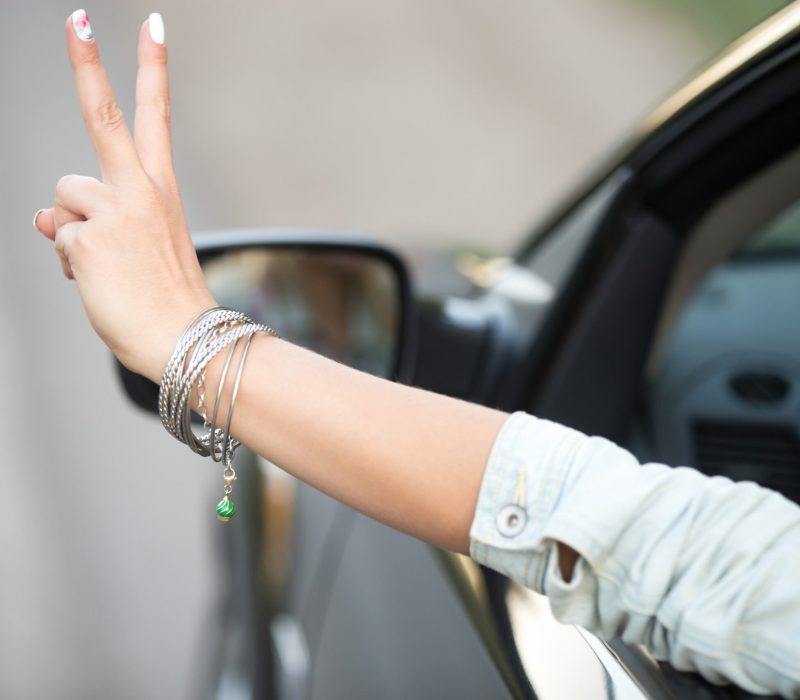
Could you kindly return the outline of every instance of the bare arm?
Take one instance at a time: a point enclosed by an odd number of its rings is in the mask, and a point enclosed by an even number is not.
[[[379,379],[339,364],[283,341],[263,336],[254,341],[247,359],[233,419],[235,435],[251,448],[303,480],[364,513],[391,526],[450,550],[469,552],[469,532],[483,472],[495,436],[507,415],[502,412]],[[209,386],[216,386],[222,360],[218,357],[208,374]]]
[[[506,413],[378,379],[323,358],[284,341],[262,336],[250,348],[233,419],[233,433],[250,448],[307,482],[372,517],[439,546],[465,553],[469,551],[469,533],[486,461]],[[54,241],[65,275],[76,280],[88,318],[99,335],[125,365],[157,382],[186,322],[199,311],[214,305],[194,252],[183,214],[172,162],[168,103],[167,52],[157,31],[154,39],[147,21],[140,30],[135,138],[128,132],[103,69],[96,44],[81,16],[72,16],[66,23],[67,46],[88,131],[98,158],[103,180],[67,175],[56,187],[55,206],[37,216],[37,228]],[[223,359],[219,356],[208,369],[207,384],[216,387]],[[569,552],[564,550],[566,565],[571,569]]]

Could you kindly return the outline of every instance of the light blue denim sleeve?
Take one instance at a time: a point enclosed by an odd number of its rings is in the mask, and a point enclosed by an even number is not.
[[[708,477],[692,469],[654,464],[640,465],[629,452],[602,438],[588,437],[573,429],[517,412],[504,423],[487,462],[471,532],[472,558],[547,596],[558,620],[583,626],[602,638],[645,644],[655,656],[682,670],[696,671],[715,683],[733,682],[753,693],[778,693],[787,698],[800,698],[800,508],[780,495],[749,482],[735,483],[723,477]],[[556,541],[570,546],[581,555],[569,583],[561,578]]]

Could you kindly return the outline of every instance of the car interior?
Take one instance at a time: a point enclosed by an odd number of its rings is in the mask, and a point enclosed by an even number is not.
[[[796,323],[800,285],[800,230],[797,184],[800,180],[800,153],[793,152],[740,187],[718,203],[698,225],[675,271],[647,369],[647,414],[637,427],[638,435],[632,439],[642,459],[648,455],[671,464],[691,465],[705,472],[756,481],[800,503],[800,404],[797,397],[800,378],[800,329]]]

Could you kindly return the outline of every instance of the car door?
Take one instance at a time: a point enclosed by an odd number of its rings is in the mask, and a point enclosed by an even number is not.
[[[749,34],[654,113],[612,163],[538,229],[510,260],[473,263],[474,293],[469,301],[440,300],[425,323],[440,329],[430,346],[421,348],[423,384],[508,410],[526,410],[628,446],[640,459],[699,465],[706,471],[741,478],[735,460],[700,463],[698,451],[669,452],[673,441],[659,432],[659,416],[675,413],[677,399],[663,389],[664,362],[711,274],[799,196],[800,95],[798,30],[800,10],[797,2]],[[531,656],[548,654],[534,644],[536,615],[522,613],[519,588],[491,572],[481,571],[489,616],[508,645],[509,663],[540,697],[563,697],[561,689],[543,693],[546,663]],[[646,692],[656,697],[661,691],[681,697],[740,695],[739,691],[710,689],[695,677],[658,667],[639,650],[613,643],[609,647]],[[771,481],[772,442],[759,443],[747,457],[755,466],[745,474],[796,498],[800,484],[797,411],[791,422],[786,473]],[[452,377],[447,359],[465,348],[471,364]],[[757,348],[790,355],[792,364],[800,358],[800,349],[786,333],[784,348]],[[753,282],[744,294],[752,301],[765,292]],[[715,329],[695,341],[709,345]],[[765,311],[776,307],[764,298]],[[697,417],[681,414],[688,423]]]
[[[687,310],[712,269],[759,231],[761,224],[800,196],[800,6],[797,2],[749,34],[656,111],[621,150],[504,259],[458,261],[471,283],[470,292],[416,300],[414,346],[408,351],[405,382],[510,411],[525,410],[625,444],[642,460],[669,460],[658,417],[671,413],[671,392],[660,392],[665,366]],[[225,601],[227,626],[208,655],[209,697],[350,698],[487,698],[668,698],[747,697],[735,688],[720,689],[654,661],[643,649],[599,641],[586,631],[554,622],[545,599],[462,557],[442,552],[392,531],[248,456],[255,468],[239,470],[246,483],[248,521],[219,535],[231,575]]]
[[[511,410],[523,409],[629,445],[638,453],[658,460],[657,445],[647,443],[644,388],[647,369],[672,291],[697,257],[692,247],[708,214],[718,205],[784,162],[799,146],[798,11],[796,4],[752,33],[656,112],[618,158],[537,230],[510,260],[475,262],[468,269],[476,284],[471,295],[420,300],[415,385]],[[500,576],[474,566],[465,558],[436,553],[352,514],[351,534],[340,539],[341,556],[330,556],[330,592],[321,624],[309,633],[319,639],[311,669],[315,697],[390,695],[481,697],[499,695],[482,684],[502,680],[507,694],[516,697],[606,697],[610,686],[617,694],[642,692],[651,697],[736,694],[736,690],[711,690],[694,676],[677,674],[654,663],[642,650],[602,644],[577,629],[566,635],[546,617],[546,605]],[[434,567],[442,566],[464,608],[453,613],[444,578]],[[590,684],[576,689],[576,679]]]

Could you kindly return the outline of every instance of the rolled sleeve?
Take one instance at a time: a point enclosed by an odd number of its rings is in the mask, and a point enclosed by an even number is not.
[[[585,438],[581,433],[522,413],[514,413],[504,424],[497,437],[485,470],[470,536],[470,551],[472,558],[542,593],[542,580],[550,554],[544,538],[547,526],[563,493],[575,455]],[[513,513],[525,521],[508,528],[507,517]]]
[[[632,454],[612,443],[523,413],[514,413],[501,427],[487,463],[470,534],[472,558],[549,597],[555,616],[563,622],[578,624],[606,639],[619,637],[627,642],[646,644],[657,658],[667,660],[678,669],[697,671],[713,682],[732,681],[750,691],[800,698],[800,588],[796,582],[800,568],[800,508],[778,494],[751,483],[734,483],[724,477],[708,477],[692,469],[654,464],[640,465]],[[558,562],[559,541],[580,554],[569,583],[562,578]]]

